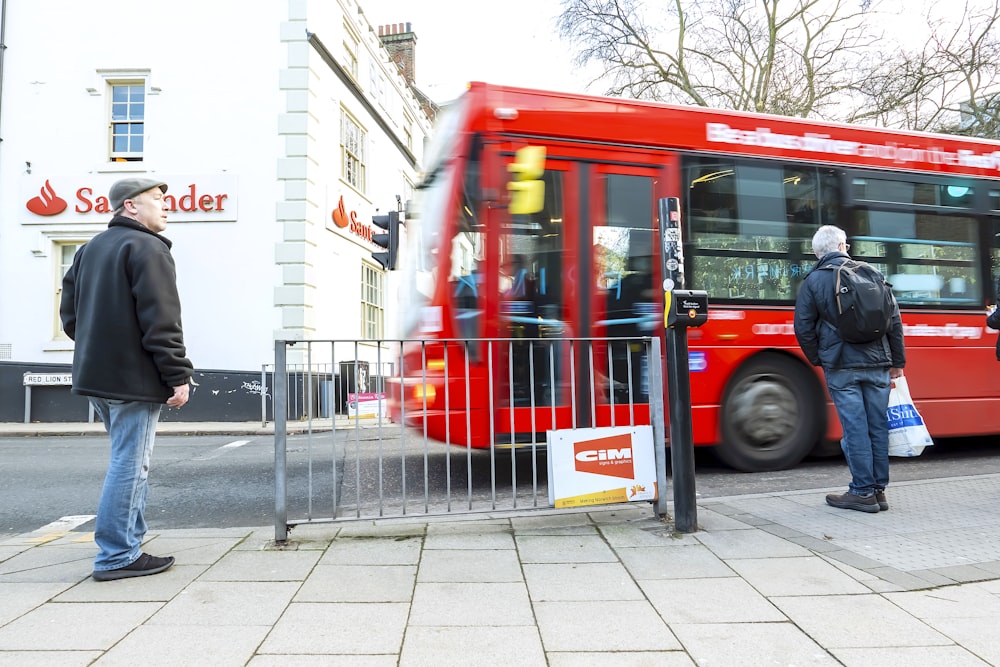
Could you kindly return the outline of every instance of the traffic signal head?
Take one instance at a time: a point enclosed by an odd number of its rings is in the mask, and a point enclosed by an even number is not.
[[[399,212],[390,210],[387,214],[373,216],[372,221],[375,226],[386,231],[382,233],[376,233],[372,235],[372,242],[384,249],[370,253],[372,258],[381,264],[384,269],[395,270],[397,261],[399,240]]]
[[[527,146],[516,151],[514,160],[507,168],[513,175],[512,181],[507,184],[510,192],[509,211],[513,214],[527,214],[541,211],[544,207],[544,183],[543,179],[546,150],[544,146]]]

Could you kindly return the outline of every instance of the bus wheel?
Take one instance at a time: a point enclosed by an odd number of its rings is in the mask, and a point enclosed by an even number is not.
[[[814,374],[802,363],[792,358],[776,354],[766,354],[755,358],[742,366],[733,376],[724,394],[721,412],[722,443],[715,448],[717,456],[730,467],[747,472],[778,470],[796,465],[815,447],[825,430],[825,414],[822,392]]]

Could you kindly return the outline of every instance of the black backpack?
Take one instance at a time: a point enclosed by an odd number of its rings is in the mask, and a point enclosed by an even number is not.
[[[835,322],[841,337],[846,341],[852,343],[868,343],[881,339],[889,330],[895,309],[895,302],[892,292],[891,286],[877,270],[863,262],[849,259],[840,265],[822,267],[836,272],[834,301],[837,309]]]

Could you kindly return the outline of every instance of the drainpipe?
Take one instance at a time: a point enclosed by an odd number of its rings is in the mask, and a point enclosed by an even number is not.
[[[0,0],[0,119],[2,119],[2,114],[3,106],[2,102],[3,94],[3,77],[5,61],[4,53],[7,47],[5,42],[6,22],[6,10],[7,0]],[[0,144],[3,140],[2,135],[0,137]],[[0,123],[1,128],[3,123]]]

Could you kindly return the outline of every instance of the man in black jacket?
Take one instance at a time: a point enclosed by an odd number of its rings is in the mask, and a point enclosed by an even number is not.
[[[75,343],[73,366],[73,392],[87,396],[111,436],[111,456],[96,516],[95,541],[98,547],[92,578],[102,581],[155,574],[170,568],[174,557],[156,557],[142,552],[140,546],[147,529],[144,514],[148,486],[147,479],[157,423],[163,403],[178,409],[188,401],[193,366],[186,356],[174,262],[170,253],[171,241],[159,234],[166,229],[166,184],[149,178],[128,178],[113,183],[108,196],[114,215],[107,228],[78,250],[63,282],[60,313],[65,332]]]
[[[888,332],[877,340],[867,343],[851,343],[842,338],[836,324],[836,271],[822,269],[829,266],[835,268],[849,260],[847,238],[843,229],[830,225],[819,227],[812,240],[812,249],[819,260],[802,285],[795,304],[794,330],[803,353],[812,364],[823,368],[828,390],[841,422],[843,436],[841,444],[852,477],[847,494],[828,494],[826,500],[831,506],[873,513],[889,509],[885,492],[889,479],[887,411],[891,378],[902,377],[906,359],[899,308],[893,299],[893,313]]]

